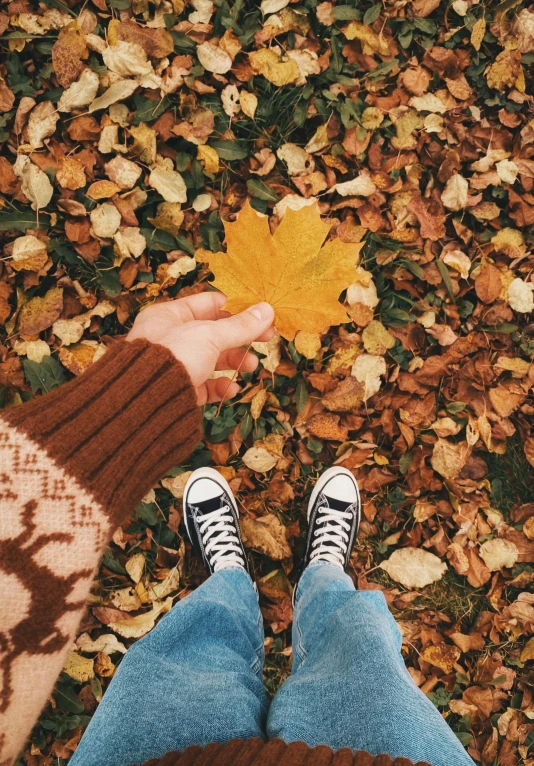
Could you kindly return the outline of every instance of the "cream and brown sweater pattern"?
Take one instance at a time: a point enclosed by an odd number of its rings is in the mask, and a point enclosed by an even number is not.
[[[201,438],[200,417],[194,389],[184,368],[166,348],[140,340],[129,342],[120,339],[84,375],[43,396],[0,413],[0,766],[12,766],[51,692],[76,633],[100,558],[113,532],[154,484],[172,467],[184,461]],[[387,766],[391,759],[347,760],[348,752],[340,756],[327,748],[313,750],[300,743],[300,747],[254,741],[250,744],[215,745],[172,754],[150,764],[208,765],[303,764]],[[397,759],[394,766],[406,766],[411,762]]]

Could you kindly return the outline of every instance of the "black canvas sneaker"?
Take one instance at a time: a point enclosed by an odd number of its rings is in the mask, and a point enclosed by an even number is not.
[[[194,471],[187,482],[183,499],[184,521],[189,538],[193,546],[200,554],[206,568],[210,574],[226,568],[239,566],[249,572],[248,563],[239,528],[239,514],[233,494],[228,484],[218,471],[208,466]]]
[[[311,495],[308,507],[308,517],[309,525],[304,563],[304,567],[311,563],[321,561],[328,562],[345,569],[349,561],[354,541],[360,524],[361,506],[358,484],[350,471],[342,467],[335,466],[326,470],[320,477]]]

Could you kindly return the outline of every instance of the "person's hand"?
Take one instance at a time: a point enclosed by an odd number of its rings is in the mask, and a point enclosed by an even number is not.
[[[225,377],[210,379],[211,374],[216,370],[238,369],[243,372],[251,372],[257,367],[258,359],[254,354],[245,352],[241,347],[258,340],[265,341],[272,338],[274,331],[273,327],[274,311],[268,303],[261,303],[233,316],[221,309],[227,298],[220,292],[205,292],[188,297],[156,304],[145,309],[137,317],[127,339],[131,341],[142,338],[167,347],[186,368],[197,391],[198,404],[234,397],[239,392],[239,385]]]

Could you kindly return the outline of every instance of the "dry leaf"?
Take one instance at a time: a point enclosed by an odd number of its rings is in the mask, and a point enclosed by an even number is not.
[[[295,349],[307,359],[314,359],[322,346],[320,334],[303,331],[299,331],[296,335],[294,341]]]
[[[149,185],[153,188],[162,196],[165,201],[172,203],[185,203],[187,200],[187,189],[184,181],[182,177],[174,168],[172,161],[168,158],[159,162],[151,171],[148,181]]]
[[[330,227],[322,221],[316,206],[304,208],[296,213],[290,209],[272,236],[267,218],[256,213],[247,202],[235,223],[225,223],[227,253],[207,254],[210,268],[215,275],[214,285],[229,297],[224,309],[235,313],[262,301],[270,302],[275,311],[275,323],[281,335],[291,341],[299,329],[314,333],[321,332],[326,327],[346,321],[346,313],[338,299],[340,292],[353,280],[356,261],[362,244],[345,244],[338,239],[330,240],[322,247]],[[313,305],[309,302],[313,295]]]
[[[381,562],[380,567],[385,570],[392,579],[408,588],[422,588],[434,582],[439,581],[447,570],[446,564],[433,554],[420,548],[403,548],[394,551],[388,560]]]
[[[18,316],[18,328],[21,336],[30,338],[51,327],[60,314],[63,308],[63,289],[55,287],[49,290],[43,297],[36,296],[23,305]]]
[[[431,461],[432,466],[435,471],[445,478],[451,480],[456,478],[464,466],[469,455],[469,449],[467,443],[463,442],[456,444],[440,437],[434,446]]]
[[[279,87],[297,82],[300,78],[300,71],[297,62],[292,59],[284,59],[279,48],[276,47],[272,48],[265,48],[249,53],[249,58],[253,71],[257,74],[263,75],[268,81]]]
[[[136,80],[128,79],[124,79],[118,81],[109,87],[102,95],[91,102],[88,108],[88,112],[92,112],[109,107],[111,105],[124,100],[132,95],[139,85]]]
[[[30,114],[27,127],[27,133],[29,142],[32,148],[35,149],[43,147],[43,140],[55,133],[57,121],[61,118],[51,101],[44,101],[35,106]]]
[[[196,53],[200,63],[207,71],[219,74],[224,74],[230,70],[232,66],[232,58],[221,48],[216,46],[211,43],[206,41],[197,47]]]
[[[154,604],[151,610],[140,615],[127,618],[118,622],[109,622],[108,627],[116,633],[126,638],[140,638],[150,631],[154,626],[157,618],[160,614],[169,612],[172,607],[173,598],[170,597],[164,601]]]
[[[93,659],[83,657],[72,651],[70,651],[67,656],[63,669],[64,672],[78,683],[83,683],[95,677],[94,663]]]
[[[38,271],[47,263],[48,257],[47,249],[45,244],[33,235],[25,235],[16,239],[13,243],[12,259],[12,266],[17,271],[21,270]]]
[[[388,331],[381,322],[373,320],[365,327],[362,333],[362,338],[365,349],[370,355],[382,356],[395,345],[396,340]]]
[[[284,526],[274,514],[268,514],[256,519],[250,516],[242,516],[240,520],[240,526],[243,540],[246,545],[259,552],[276,561],[285,559],[291,557],[291,549],[288,544],[286,530]]]
[[[383,356],[376,356],[368,354],[360,354],[357,358],[352,367],[351,374],[355,377],[357,381],[364,384],[365,391],[363,401],[367,401],[371,397],[379,391],[382,384],[381,377],[386,375],[386,364]]]
[[[97,74],[87,67],[82,73],[78,81],[71,84],[62,94],[57,106],[58,112],[70,112],[74,109],[80,108],[89,105],[95,100],[99,85],[99,79]]]
[[[57,39],[52,48],[52,64],[58,81],[61,86],[67,88],[78,79],[84,67],[82,59],[87,58],[89,54],[85,39],[85,35],[75,21],[62,28]]]
[[[28,157],[24,155],[18,155],[17,159],[13,168],[14,174],[20,178],[22,190],[26,197],[30,200],[32,209],[37,211],[47,206],[52,198],[53,194],[53,188],[47,176],[42,170],[32,163]]]
[[[517,278],[512,281],[508,287],[507,296],[508,302],[511,308],[518,313],[530,313],[534,311],[534,284],[525,282],[521,278]]]
[[[100,635],[94,640],[90,637],[88,633],[83,633],[76,639],[76,645],[79,650],[86,653],[97,653],[102,652],[108,655],[119,652],[124,655],[127,650],[125,645],[118,641],[115,635],[110,633]]]
[[[440,644],[427,646],[420,655],[421,659],[442,670],[447,674],[452,672],[461,655],[460,650],[455,646],[449,645],[441,642]]]
[[[242,462],[250,469],[261,473],[266,473],[272,469],[278,462],[278,457],[272,455],[269,451],[262,447],[253,446],[246,451],[242,458]]]
[[[447,182],[444,190],[441,196],[441,200],[446,208],[453,211],[458,211],[463,209],[467,206],[468,198],[468,189],[469,185],[467,180],[459,174],[454,174]]]
[[[509,568],[515,566],[519,556],[519,552],[516,545],[512,542],[502,538],[497,538],[487,541],[482,544],[479,551],[480,556],[490,571],[499,571],[502,567]]]

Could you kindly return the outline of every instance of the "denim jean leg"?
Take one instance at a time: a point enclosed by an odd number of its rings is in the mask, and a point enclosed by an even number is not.
[[[434,766],[473,766],[473,762],[455,735],[431,702],[415,685],[405,666],[401,653],[401,634],[380,591],[356,591],[350,578],[336,566],[324,562],[308,566],[297,587],[293,633],[293,672],[275,696],[268,715],[267,732],[269,738],[279,737],[288,742],[302,740],[310,745],[324,744],[336,749],[347,747],[369,751],[373,754],[386,753],[393,757],[402,756],[416,761],[428,761]]]
[[[223,742],[236,738],[263,737],[267,704],[262,679],[263,657],[263,626],[256,593],[249,575],[240,568],[216,572],[200,587],[175,606],[150,633],[129,649],[101,702],[70,762],[71,766],[129,766],[193,744],[203,745],[213,741]]]

